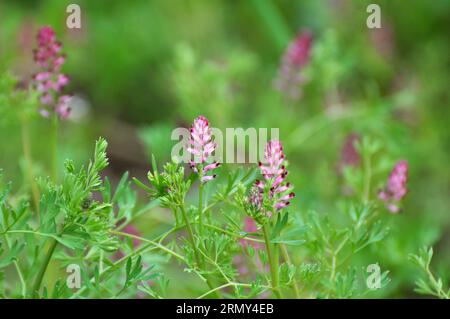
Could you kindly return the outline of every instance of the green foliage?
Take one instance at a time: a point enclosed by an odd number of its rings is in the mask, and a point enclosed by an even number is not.
[[[415,291],[421,294],[435,296],[442,299],[450,299],[450,289],[444,287],[443,280],[435,277],[430,268],[431,263],[433,255],[433,247],[428,248],[424,247],[419,252],[417,255],[413,254],[410,255],[410,259],[424,274],[426,278],[421,278],[416,281],[416,287]]]
[[[448,0],[438,0],[425,4],[420,0],[411,0],[407,7],[400,1],[382,1],[382,29],[366,28],[368,0],[343,6],[336,2],[201,1],[182,8],[170,2],[110,2],[107,9],[101,2],[81,0],[83,29],[67,31],[62,14],[66,14],[64,1],[46,0],[32,6],[10,0],[0,12],[0,165],[4,170],[0,179],[0,298],[220,298],[290,297],[295,298],[387,298],[417,297],[412,290],[415,280],[417,294],[448,299],[450,271],[447,248],[450,204],[448,192],[450,150],[448,70]],[[295,187],[296,196],[288,208],[268,216],[274,202],[267,182],[261,204],[248,201],[259,172],[256,164],[222,164],[214,180],[200,185],[198,176],[182,164],[171,162],[171,131],[176,127],[187,127],[196,116],[205,114],[214,128],[278,128],[289,165],[289,180]],[[41,118],[39,92],[33,89],[31,78],[36,69],[32,59],[37,22],[54,27],[68,57],[62,72],[71,76],[70,92],[74,92],[73,117],[63,121]],[[283,71],[283,55],[298,31],[312,31],[313,37],[309,61],[300,69],[299,100],[292,100],[273,87],[278,74]],[[401,202],[401,212],[393,215],[378,197],[395,163],[402,158],[409,162],[408,193]],[[353,146],[360,159],[349,165],[342,164],[342,147],[350,133],[359,137]],[[90,153],[94,138],[107,135],[110,145],[108,161],[104,138],[97,141],[92,159],[83,166]],[[81,270],[80,288],[70,286],[67,281],[77,277],[67,269],[75,265]],[[431,270],[432,249],[418,251],[423,245],[436,247]],[[410,19],[420,13],[421,19],[411,24]],[[380,272],[369,272],[375,264]],[[416,267],[406,262],[408,255]]]

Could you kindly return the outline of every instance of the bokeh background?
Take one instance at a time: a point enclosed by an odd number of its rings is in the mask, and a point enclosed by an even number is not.
[[[9,71],[25,84],[36,70],[32,57],[32,49],[36,46],[35,35],[41,25],[50,25],[55,29],[68,58],[63,71],[71,76],[71,82],[66,91],[75,94],[73,116],[62,124],[60,159],[71,158],[80,163],[87,161],[97,136],[105,136],[109,143],[110,166],[105,173],[116,181],[126,171],[142,180],[150,166],[151,153],[162,163],[170,159],[172,129],[181,126],[187,127],[197,115],[203,114],[218,128],[235,127],[280,128],[280,136],[290,162],[291,179],[297,188],[294,206],[301,210],[312,209],[332,215],[341,199],[346,196],[338,169],[343,145],[350,133],[371,137],[382,144],[373,178],[375,197],[377,188],[382,187],[395,160],[406,159],[410,162],[409,191],[401,214],[392,216],[390,237],[382,243],[381,253],[367,262],[379,262],[384,269],[389,269],[392,282],[377,296],[388,297],[415,297],[407,256],[423,245],[434,245],[436,254],[433,266],[447,282],[450,277],[450,183],[449,40],[450,2],[446,0],[377,1],[381,8],[382,29],[368,29],[366,23],[368,1],[323,0],[319,1],[143,1],[76,1],[81,7],[82,29],[66,29],[66,6],[74,1],[58,0],[33,1],[18,0],[0,1],[0,72]],[[284,52],[297,33],[307,30],[313,33],[311,59],[302,71],[306,78],[300,100],[291,100],[272,87]],[[6,179],[15,181],[16,188],[23,177],[19,125],[13,121],[0,121],[0,163]],[[45,173],[49,168],[48,136],[50,123],[43,118],[34,124],[32,150],[38,169]],[[157,233],[167,220],[155,209],[138,225],[141,231]]]

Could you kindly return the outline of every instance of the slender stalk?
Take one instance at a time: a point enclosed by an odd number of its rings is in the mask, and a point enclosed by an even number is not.
[[[271,280],[272,290],[277,298],[282,298],[281,293],[278,286],[279,285],[279,281],[277,263],[276,265],[278,258],[277,248],[274,244],[275,251],[273,253],[272,251],[271,244],[269,238],[269,234],[268,227],[269,226],[265,225],[263,227],[263,231],[265,243],[271,274],[272,282]]]
[[[100,250],[100,257],[99,268],[99,272],[102,273],[104,268],[104,251],[102,250]]]
[[[50,238],[52,238],[56,240],[59,238],[56,235],[52,234],[43,233],[31,230],[8,230],[0,234],[9,233],[17,233],[32,234],[40,236]]]
[[[154,241],[128,233],[117,231],[109,231],[113,234],[117,235],[131,238],[140,240],[141,241],[154,245],[154,246],[179,259],[184,262],[186,262],[186,259],[182,256],[177,253],[158,243]]]
[[[221,290],[230,286],[239,287],[247,287],[251,288],[252,286],[251,284],[239,283],[234,282],[230,282],[217,287],[212,289],[198,297],[195,299],[201,299],[205,297],[214,292]],[[266,289],[270,289],[270,287],[264,286],[260,286]]]
[[[262,243],[266,243],[264,242],[266,241],[255,238],[244,236],[226,230],[213,225],[208,224],[204,224],[205,227],[210,228],[218,232],[231,236],[231,237],[235,237],[240,239],[244,239],[250,241]]]
[[[35,182],[35,179],[33,171],[31,152],[30,143],[30,138],[28,126],[28,122],[23,118],[21,125],[22,141],[23,154],[25,159],[26,165],[26,169],[29,181],[32,194],[32,198],[34,206],[36,210],[37,215],[38,223],[40,222],[39,201],[39,197],[40,197],[38,188]]]
[[[449,294],[446,293],[442,287],[442,285],[439,285],[438,281],[436,279],[433,274],[430,270],[428,266],[425,270],[430,280],[435,288],[437,293],[436,296],[439,298],[444,299],[448,299],[450,298]]]
[[[202,237],[203,231],[203,184],[200,180],[199,189],[199,201],[198,205],[199,223],[199,233],[200,237]]]
[[[188,237],[194,252],[194,256],[199,267],[201,265],[201,261],[200,257],[198,253],[198,249],[195,243],[192,227],[188,219],[188,218],[187,214],[183,205],[180,205],[180,209],[182,213],[183,218],[185,222],[188,233]]]
[[[333,252],[332,259],[331,272],[330,277],[330,281],[333,281],[335,276],[336,270],[337,259],[337,255],[334,253]]]
[[[58,243],[56,239],[52,239],[50,243],[50,246],[48,251],[40,268],[34,284],[33,287],[32,291],[33,297],[37,294],[38,294],[43,278],[47,269],[52,256]]]
[[[281,250],[284,258],[288,265],[293,265],[287,249],[286,246],[287,245],[281,244]],[[295,278],[293,278],[293,285],[296,298],[299,299],[301,298],[299,288],[297,282]]]
[[[189,240],[191,243],[194,252],[194,256],[199,267],[201,267],[203,264],[198,251],[198,247],[196,246],[194,237],[191,224],[189,222],[187,214],[185,210],[184,205],[180,205],[180,209],[184,218],[186,226],[188,233]],[[213,286],[211,282],[208,278],[206,278],[206,282],[209,287],[212,288]],[[216,291],[216,295],[220,298],[220,294]]]
[[[52,177],[54,182],[57,182],[58,176],[58,125],[58,115],[55,111],[52,118]]]

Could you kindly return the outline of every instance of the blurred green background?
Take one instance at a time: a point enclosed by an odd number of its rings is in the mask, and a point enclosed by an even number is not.
[[[366,23],[368,1],[323,0],[319,1],[143,1],[76,1],[81,7],[82,29],[66,29],[66,6],[74,1],[56,0],[38,1],[4,0],[0,3],[0,72],[10,71],[23,81],[28,81],[35,68],[32,59],[32,49],[36,46],[35,35],[41,25],[50,25],[55,29],[67,56],[63,71],[71,76],[71,83],[65,91],[75,94],[74,118],[62,124],[61,157],[83,162],[87,159],[97,136],[105,136],[109,142],[110,166],[106,173],[116,181],[125,170],[142,179],[149,168],[149,156],[154,153],[160,163],[169,160],[171,147],[170,133],[174,127],[188,126],[197,115],[204,114],[215,128],[246,127],[280,128],[280,136],[290,163],[290,178],[297,189],[294,206],[303,211],[313,209],[338,216],[337,204],[342,197],[342,177],[336,172],[346,135],[353,132],[380,141],[383,146],[374,175],[374,191],[383,186],[393,164],[399,159],[407,159],[410,164],[409,193],[405,200],[403,214],[392,216],[392,236],[379,247],[383,253],[373,258],[391,272],[392,283],[379,294],[386,297],[402,297],[411,295],[415,278],[410,278],[407,256],[423,245],[435,245],[435,266],[444,279],[450,278],[450,176],[449,47],[450,1],[376,1],[381,7],[382,29],[368,29]],[[303,96],[299,101],[290,101],[272,87],[284,50],[300,30],[310,30],[313,34],[312,57],[303,73],[309,78],[302,88]],[[13,121],[0,121],[0,164],[8,180],[22,179],[19,125]],[[44,173],[48,167],[48,121],[41,119],[33,129],[33,155]],[[141,230],[152,229],[159,224],[155,211]]]

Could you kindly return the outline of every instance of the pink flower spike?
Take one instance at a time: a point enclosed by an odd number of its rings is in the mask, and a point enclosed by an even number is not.
[[[408,162],[405,160],[401,160],[396,163],[389,177],[385,188],[378,193],[378,198],[384,202],[385,202],[387,208],[393,213],[398,213],[400,210],[399,204],[402,199],[407,193],[408,167]]]
[[[195,119],[190,131],[190,138],[187,146],[186,147],[186,151],[193,155],[193,161],[190,161],[190,165],[194,172],[200,175],[201,182],[206,182],[212,180],[216,175],[209,176],[207,175],[202,175],[217,168],[221,164],[216,162],[208,164],[207,163],[211,161],[211,157],[217,146],[212,137],[212,131],[209,125],[209,121],[204,116],[200,116]],[[204,163],[206,166],[202,167]]]
[[[270,191],[268,195],[273,205],[273,210],[279,210],[290,205],[288,201],[295,196],[295,193],[289,192],[291,189],[291,183],[284,183],[288,173],[285,164],[285,157],[281,143],[278,141],[271,141],[267,143],[265,150],[264,157],[265,164],[259,163],[260,169],[265,181],[255,180],[254,189],[258,190],[261,201],[267,184],[270,184]],[[249,200],[255,197],[252,188],[251,195],[252,197],[249,196]],[[266,216],[270,216],[273,212],[266,212]]]
[[[41,103],[47,106],[46,113],[55,112],[60,115],[61,118],[67,118],[70,112],[70,108],[68,105],[68,98],[65,96],[59,96],[62,90],[69,82],[69,77],[59,72],[60,68],[65,60],[65,56],[60,53],[62,47],[61,43],[56,40],[56,35],[51,27],[46,26],[39,29],[37,36],[38,47],[34,51],[34,59],[40,68],[39,72],[33,77],[34,86],[38,92],[42,93],[41,98],[40,96]]]
[[[313,39],[311,31],[305,31],[298,34],[297,36],[289,45],[283,56],[277,77],[274,82],[274,87],[281,92],[282,92],[289,98],[293,100],[299,99],[301,94],[300,86],[304,83],[306,79],[302,73],[303,67],[309,62]]]

